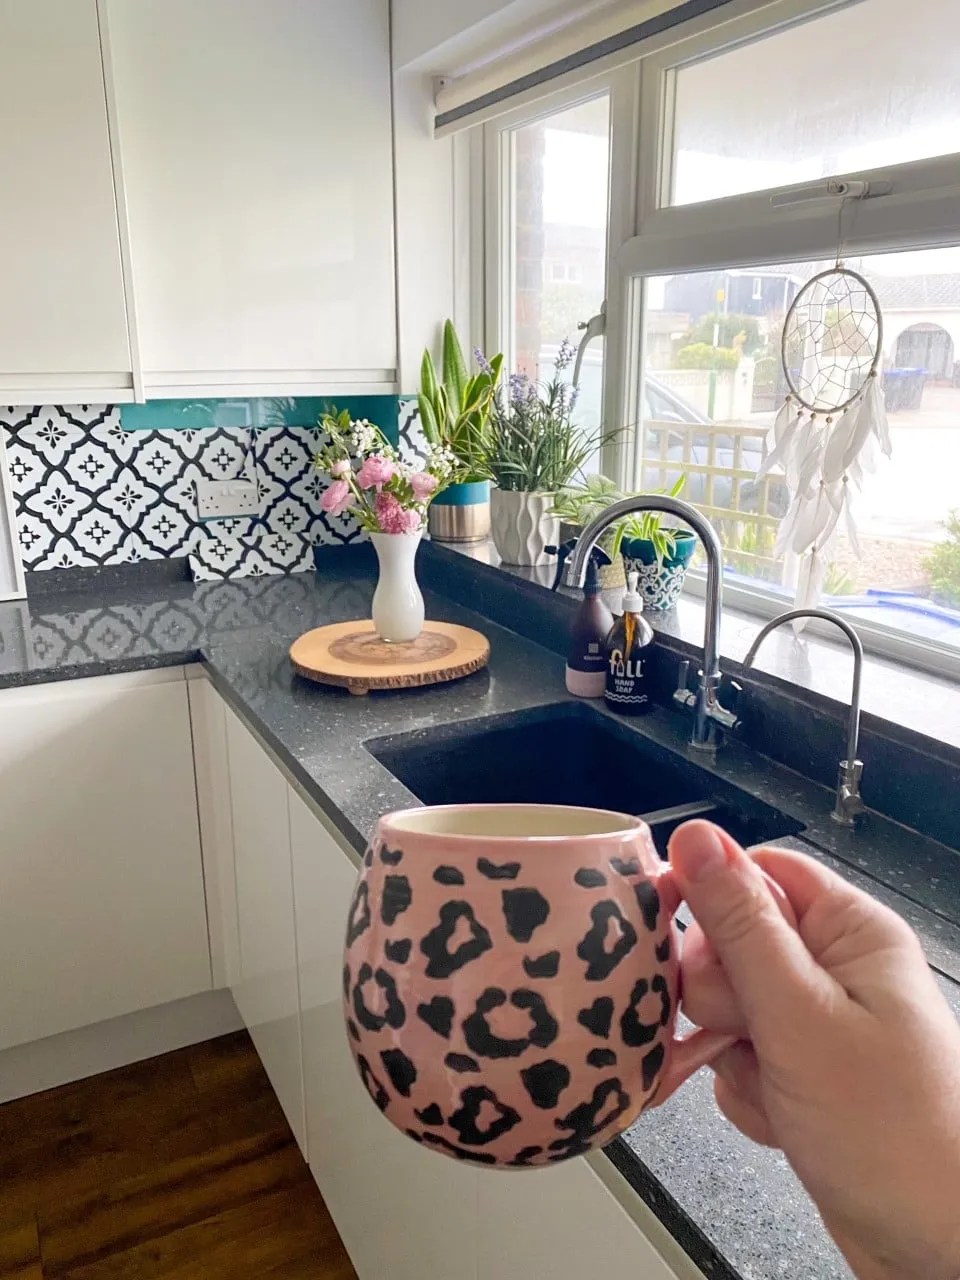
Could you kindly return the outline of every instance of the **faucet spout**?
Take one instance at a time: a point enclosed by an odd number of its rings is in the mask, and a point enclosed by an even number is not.
[[[764,626],[756,636],[742,664],[744,672],[753,666],[760,647],[768,635],[785,623],[804,618],[813,618],[828,622],[837,627],[849,640],[854,654],[853,680],[847,728],[845,757],[840,763],[835,807],[831,815],[836,822],[847,827],[853,827],[866,812],[860,790],[863,766],[858,757],[861,713],[861,689],[864,652],[860,638],[848,621],[833,612],[822,609],[797,609],[783,613]]]
[[[703,666],[696,695],[692,695],[695,717],[691,746],[698,750],[714,752],[718,744],[718,728],[731,728],[736,718],[720,704],[718,694],[721,676],[719,664],[719,631],[720,627],[723,553],[717,533],[708,520],[692,505],[669,495],[639,494],[614,502],[595,518],[581,533],[570,562],[568,585],[583,587],[589,556],[598,539],[606,529],[628,516],[645,512],[657,512],[673,516],[682,521],[696,533],[705,551],[707,562]],[[677,701],[686,702],[685,690],[678,690]]]

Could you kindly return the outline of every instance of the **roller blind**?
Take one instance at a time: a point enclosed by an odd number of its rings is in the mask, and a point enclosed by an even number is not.
[[[435,127],[438,137],[465,129],[590,75],[608,71],[684,37],[686,25],[715,13],[719,22],[766,6],[772,0],[631,0],[585,18],[463,75],[444,78],[437,93]]]

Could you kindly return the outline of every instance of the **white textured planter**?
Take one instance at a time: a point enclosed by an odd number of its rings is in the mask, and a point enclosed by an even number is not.
[[[425,618],[424,601],[416,580],[415,559],[422,535],[420,531],[409,534],[372,533],[371,538],[378,557],[380,571],[372,606],[372,619],[379,636],[386,642],[407,642],[415,640],[421,633]]]
[[[545,554],[545,547],[559,544],[559,519],[550,514],[554,504],[554,495],[548,493],[503,491],[493,488],[491,495],[491,530],[494,543],[504,563],[519,566],[536,566],[551,563],[553,558]]]

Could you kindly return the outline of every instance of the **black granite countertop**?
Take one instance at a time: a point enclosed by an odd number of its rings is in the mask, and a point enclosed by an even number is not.
[[[562,664],[553,653],[439,596],[427,594],[429,615],[482,628],[492,642],[490,669],[453,685],[363,698],[309,684],[292,674],[286,651],[296,635],[323,623],[368,615],[373,571],[365,554],[341,551],[325,565],[322,578],[311,575],[214,583],[91,581],[87,588],[0,606],[0,687],[203,661],[215,685],[320,805],[358,853],[379,814],[417,801],[362,745],[371,738],[566,701]],[[850,1274],[782,1156],[753,1145],[731,1128],[714,1106],[710,1073],[702,1072],[662,1108],[645,1116],[607,1153],[707,1275],[750,1280],[833,1280]],[[786,813],[805,828],[792,842],[895,907],[917,929],[943,989],[960,1017],[960,854],[874,814],[867,831],[850,835],[829,823],[830,791],[732,742],[709,768],[719,777]],[[683,753],[689,727],[682,715],[658,711],[637,729],[665,748]]]

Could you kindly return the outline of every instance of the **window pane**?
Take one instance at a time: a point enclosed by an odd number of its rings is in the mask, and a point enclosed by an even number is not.
[[[818,179],[861,169],[950,154],[960,149],[960,81],[957,71],[955,0],[864,0],[849,7],[680,69],[676,74],[672,204],[685,204]]]
[[[646,376],[641,397],[643,424],[636,487],[652,490],[671,486],[683,472],[688,476],[684,493],[716,523],[725,548],[728,580],[749,585],[766,584],[791,596],[797,564],[773,558],[773,545],[789,496],[779,472],[757,483],[764,437],[787,391],[780,366],[780,336],[787,309],[803,283],[831,263],[811,263],[678,275],[649,280],[644,331]],[[854,507],[862,556],[858,558],[845,532],[837,535],[828,552],[827,594],[832,608],[960,647],[960,526],[950,520],[960,501],[960,248],[885,255],[847,261],[873,283],[883,309],[885,338],[882,375],[893,444],[892,461],[878,454],[876,472],[867,475]]]
[[[610,114],[609,96],[603,95],[513,131],[513,272],[514,287],[511,367],[535,379],[549,378],[561,343],[567,339],[576,347],[581,339],[578,325],[599,313],[605,294]],[[600,424],[603,368],[603,344],[598,340],[589,345],[584,359],[577,418],[587,428]]]

